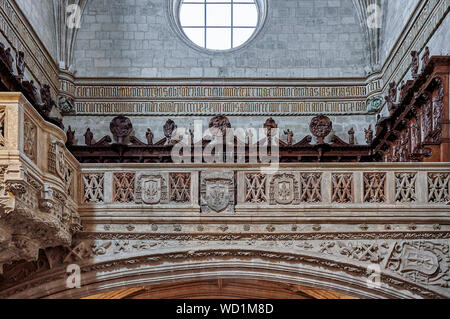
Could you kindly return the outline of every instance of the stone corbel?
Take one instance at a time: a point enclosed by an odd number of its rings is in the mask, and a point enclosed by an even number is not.
[[[44,186],[43,196],[39,201],[39,209],[47,213],[53,213],[55,201],[53,197],[53,192],[48,186]]]

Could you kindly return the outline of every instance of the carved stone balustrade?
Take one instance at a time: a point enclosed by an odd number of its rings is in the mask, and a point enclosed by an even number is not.
[[[326,164],[280,164],[277,168],[248,164],[239,165],[191,164],[121,164],[119,169],[118,164],[83,164],[81,176],[81,194],[80,211],[82,215],[89,211],[95,212],[112,210],[129,211],[138,210],[144,214],[156,211],[179,212],[198,216],[198,213],[209,216],[249,214],[263,215],[276,213],[282,215],[311,214],[315,212],[330,212],[330,216],[341,211],[388,212],[406,216],[410,213],[427,211],[448,212],[450,199],[450,166],[446,163],[380,163]]]
[[[66,246],[71,245],[73,234],[80,229],[81,223],[78,213],[78,199],[77,195],[79,164],[66,149],[65,145],[66,137],[64,132],[56,126],[45,121],[27,100],[19,93],[0,93],[0,270],[4,264],[8,264],[17,260],[37,260],[40,249],[57,246]]]

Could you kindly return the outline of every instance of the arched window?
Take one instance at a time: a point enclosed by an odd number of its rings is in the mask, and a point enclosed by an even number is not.
[[[178,4],[174,9],[176,23],[182,33],[184,38],[189,40],[198,47],[209,50],[218,51],[225,51],[240,47],[254,37],[256,33],[261,27],[262,21],[265,16],[265,0],[178,0]]]

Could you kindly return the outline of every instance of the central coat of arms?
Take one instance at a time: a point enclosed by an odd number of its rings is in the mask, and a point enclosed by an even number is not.
[[[233,212],[234,208],[234,177],[232,172],[216,172],[212,173],[207,173],[202,176],[201,192],[202,200],[202,212]]]
[[[271,180],[270,185],[269,198],[270,196],[270,204],[273,205],[278,204],[282,205],[297,204],[299,203],[299,184],[297,179],[294,174],[275,174]]]
[[[136,181],[136,202],[138,203],[153,204],[168,203],[168,189],[166,179],[167,181],[167,174],[143,174],[138,177]]]

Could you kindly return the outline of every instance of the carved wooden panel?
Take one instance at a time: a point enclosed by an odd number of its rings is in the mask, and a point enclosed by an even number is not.
[[[127,203],[134,202],[135,173],[114,173],[113,178],[113,202]]]

